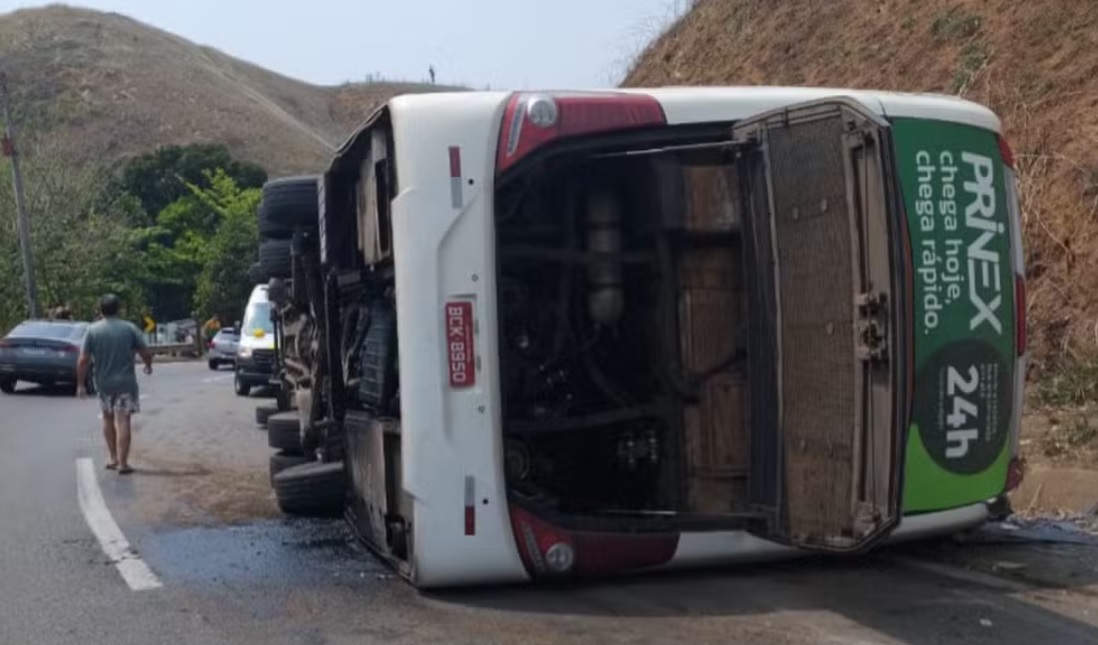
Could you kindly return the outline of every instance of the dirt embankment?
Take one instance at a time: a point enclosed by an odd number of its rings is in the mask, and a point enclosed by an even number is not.
[[[1093,473],[1098,464],[1098,370],[1098,9],[1092,1],[1068,0],[697,0],[692,9],[641,54],[623,83],[627,86],[686,85],[804,85],[950,93],[986,104],[1002,116],[1007,137],[1015,150],[1024,221],[1033,398],[1024,433],[1023,450],[1033,465],[1030,482],[1016,497],[1016,504],[1036,508],[1073,508],[1098,499]]]

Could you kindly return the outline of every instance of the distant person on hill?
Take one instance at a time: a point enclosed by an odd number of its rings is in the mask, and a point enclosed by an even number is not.
[[[102,297],[99,307],[102,319],[89,326],[78,362],[78,380],[77,397],[84,398],[88,395],[85,386],[90,365],[102,412],[102,425],[109,456],[106,468],[124,474],[132,473],[129,463],[131,440],[131,416],[140,411],[138,385],[135,370],[135,353],[144,361],[144,373],[151,376],[153,358],[140,331],[134,324],[119,318],[120,302],[114,294]]]

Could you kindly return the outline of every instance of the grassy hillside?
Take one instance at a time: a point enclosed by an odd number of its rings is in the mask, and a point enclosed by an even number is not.
[[[1017,154],[1024,209],[1031,337],[1036,369],[1095,362],[1098,357],[1098,11],[1093,0],[697,0],[695,7],[641,55],[624,81],[630,87],[672,84],[771,84],[816,85],[956,93],[990,106],[1004,119],[1007,135]]]
[[[22,119],[46,125],[51,135],[81,142],[76,153],[90,158],[121,157],[171,143],[223,142],[238,156],[259,163],[274,175],[319,169],[327,160],[331,150],[379,103],[397,93],[427,91],[431,86],[394,83],[351,84],[323,88],[291,79],[117,14],[56,6],[41,9],[23,10],[0,16],[0,62],[9,74],[16,110]]]

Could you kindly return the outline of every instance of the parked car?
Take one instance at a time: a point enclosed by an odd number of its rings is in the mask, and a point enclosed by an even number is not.
[[[18,325],[0,340],[0,391],[7,394],[14,393],[18,382],[23,381],[46,386],[64,385],[70,386],[75,390],[77,382],[77,362],[89,324],[85,322],[64,320],[28,320]],[[94,389],[89,373],[87,387],[89,393]]]
[[[236,354],[238,350],[240,338],[238,328],[221,328],[210,341],[208,345],[208,365],[211,370],[217,370],[223,365],[236,365]]]

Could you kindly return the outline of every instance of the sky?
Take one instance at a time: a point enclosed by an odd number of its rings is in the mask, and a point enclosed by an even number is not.
[[[334,84],[380,76],[389,80],[426,80],[430,65],[435,67],[438,83],[466,85],[475,89],[593,88],[617,85],[637,53],[690,4],[688,0],[392,0],[386,3],[373,0],[72,0],[63,4],[117,12],[286,75],[317,84]],[[21,0],[0,0],[0,13],[52,3]]]

